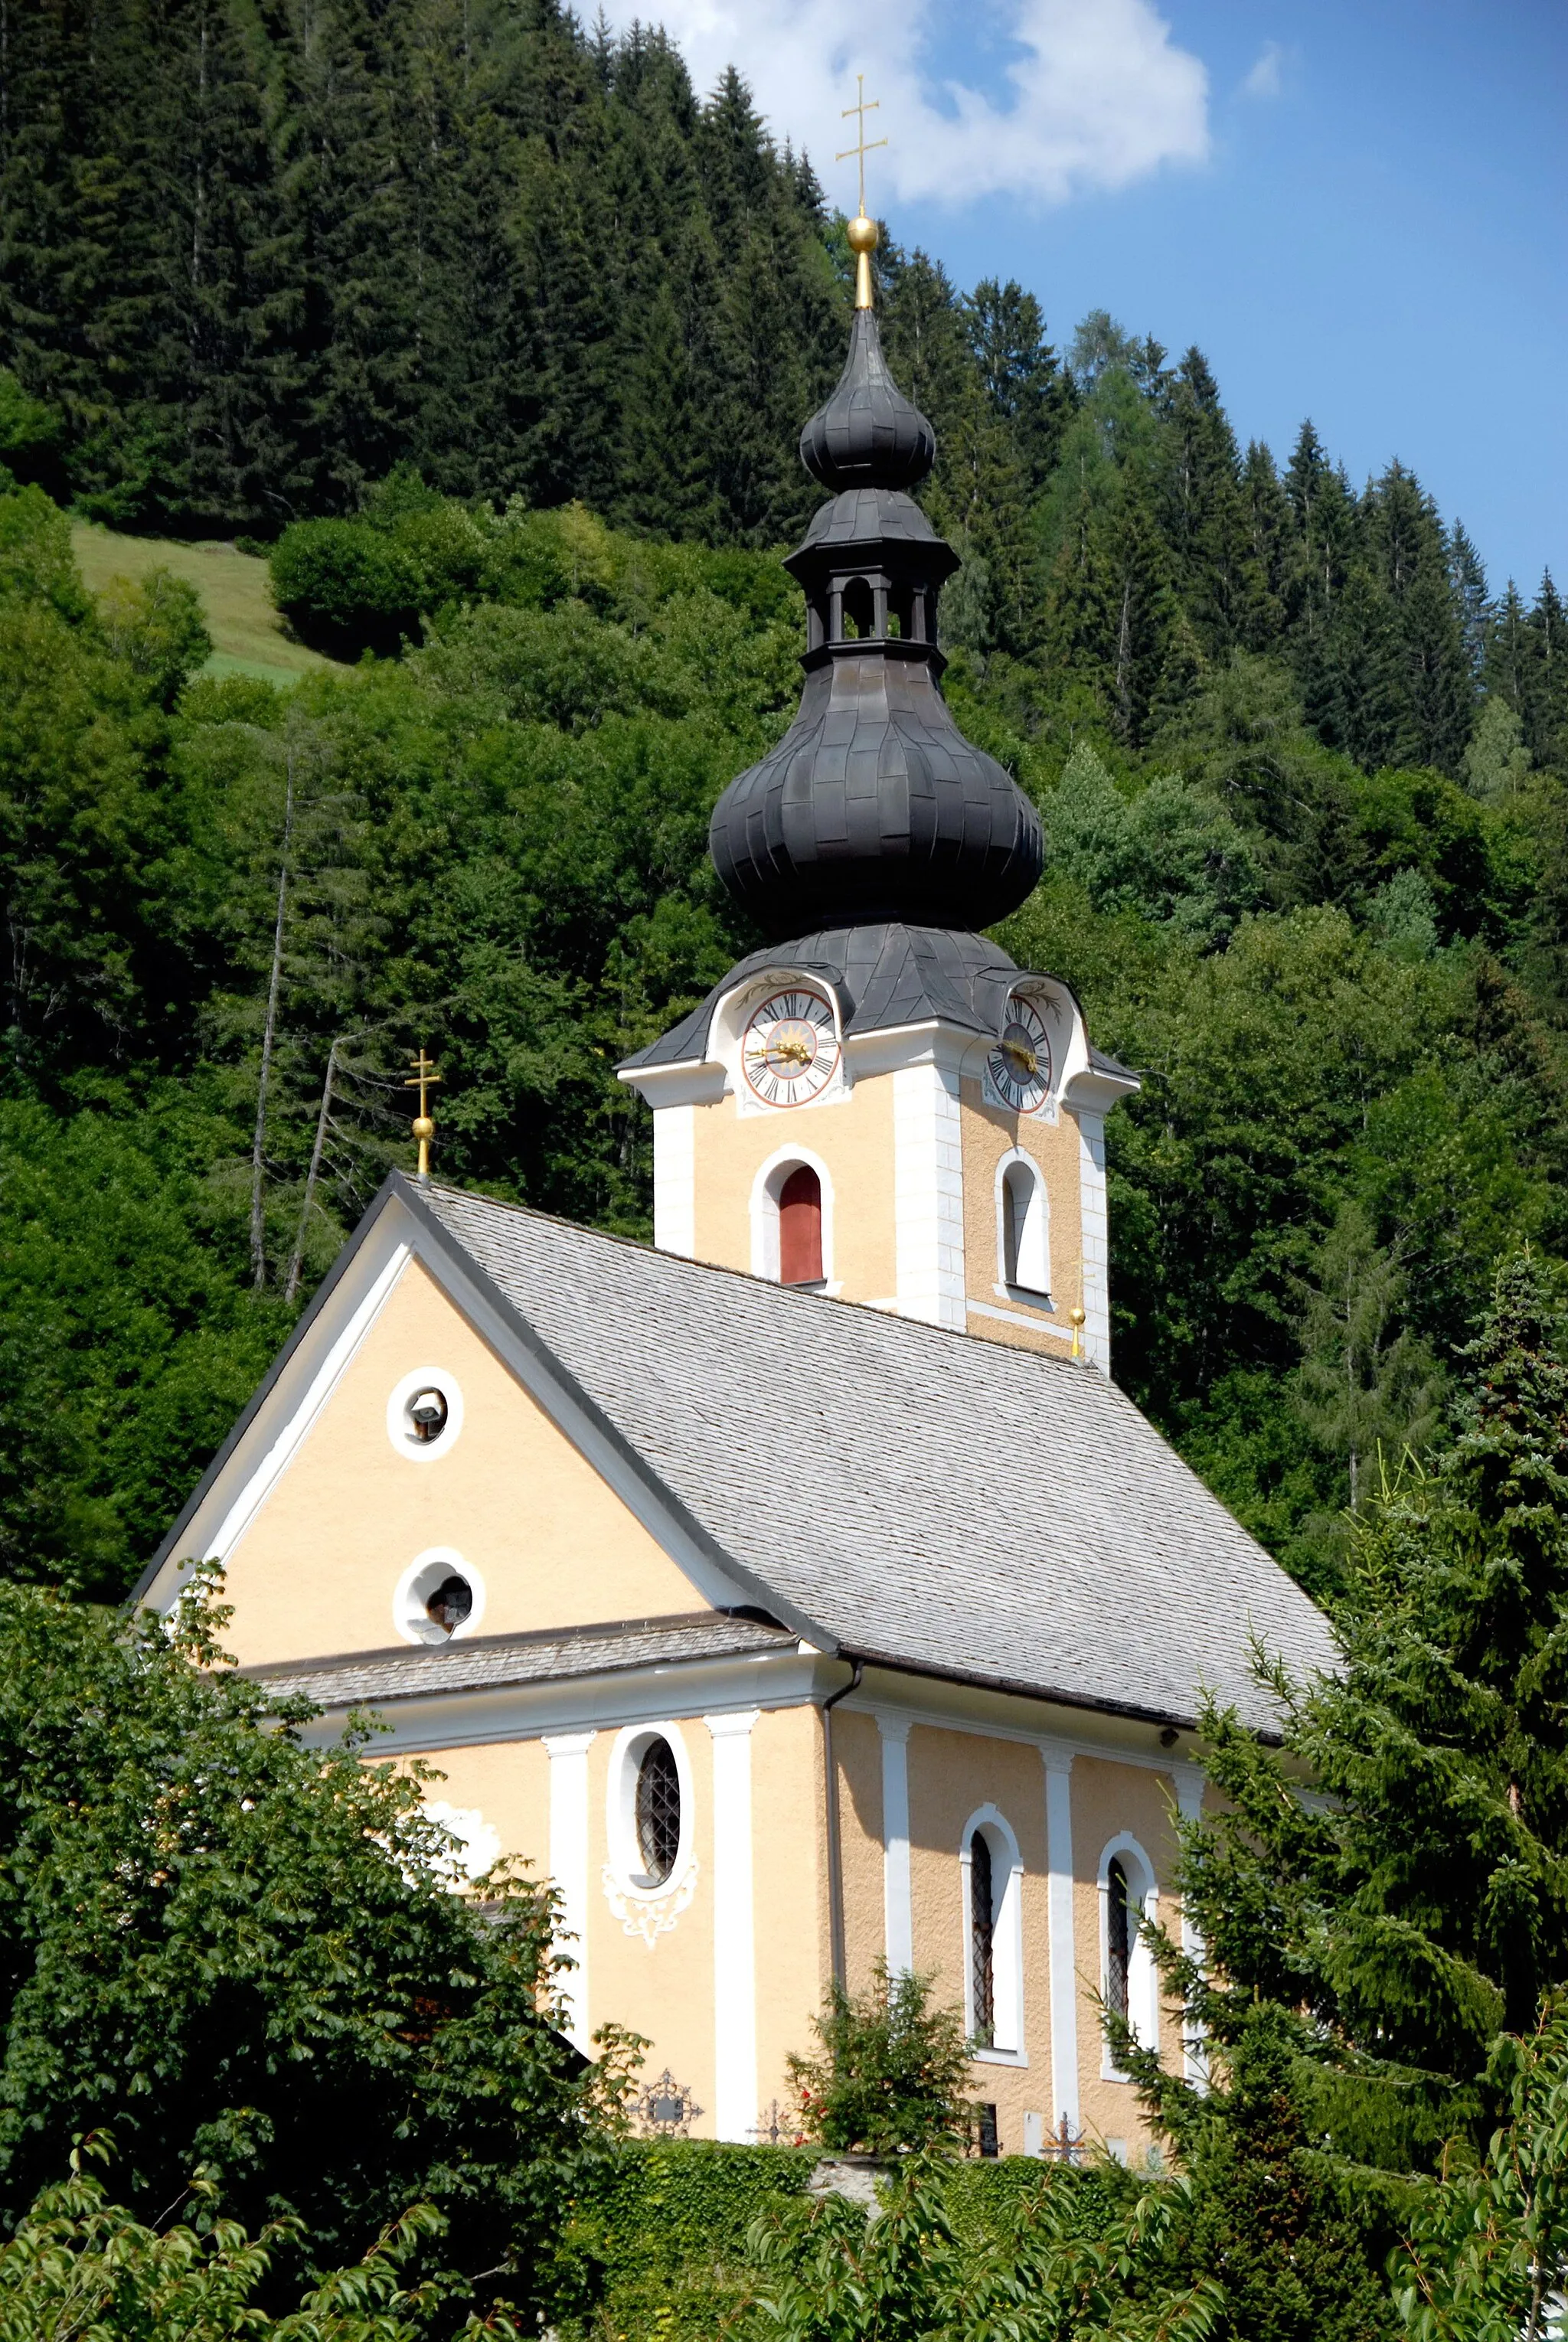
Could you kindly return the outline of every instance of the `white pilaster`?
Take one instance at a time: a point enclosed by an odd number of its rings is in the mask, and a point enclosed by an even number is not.
[[[1085,1322],[1083,1331],[1084,1351],[1091,1362],[1109,1376],[1111,1351],[1108,1281],[1109,1260],[1104,1114],[1084,1107],[1079,1109],[1083,1296]]]
[[[543,1744],[550,1759],[550,1874],[557,1893],[557,1945],[574,1964],[562,1975],[561,1992],[566,2008],[568,2038],[585,2055],[591,2053],[586,1937],[589,1865],[587,1753],[597,1734],[590,1731],[544,1736]]]
[[[760,1711],[755,1708],[704,1717],[714,1743],[713,1861],[714,1977],[715,2135],[720,2139],[743,2144],[754,2138],[757,2123],[756,2009],[753,1841],[751,1736]]]
[[[930,1062],[899,1068],[894,1073],[895,1260],[898,1314],[963,1330],[965,1326],[962,1131],[958,1076]]]
[[[1074,1947],[1073,1839],[1071,1805],[1072,1753],[1042,1748],[1045,1777],[1048,1889],[1048,1924],[1053,2100],[1051,2129],[1056,2132],[1064,2117],[1073,2135],[1080,2130],[1077,2023],[1078,1991]]]
[[[1183,1821],[1193,1822],[1201,1817],[1205,1776],[1200,1765],[1179,1762],[1171,1768],[1180,1813]],[[1202,2025],[1187,2020],[1183,2025],[1183,2070],[1187,2080],[1200,2089],[1205,2088],[1208,2081],[1207,2057]],[[1182,1948],[1190,1958],[1202,1962],[1204,1947],[1200,1931],[1188,1915],[1183,1897],[1182,1918]]]
[[[690,1104],[656,1106],[654,1117],[654,1242],[657,1248],[691,1258],[695,1253],[694,1206],[695,1107]]]
[[[884,1940],[886,1963],[890,1975],[913,1969],[914,1962],[907,1756],[909,1720],[878,1714],[877,1721],[881,1736],[884,1880]]]

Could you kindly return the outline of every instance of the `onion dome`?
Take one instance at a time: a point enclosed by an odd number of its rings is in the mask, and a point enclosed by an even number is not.
[[[838,490],[873,485],[906,490],[928,475],[935,456],[935,437],[931,425],[896,386],[883,354],[874,310],[864,307],[854,313],[848,356],[836,388],[804,427],[798,446],[805,469],[826,488]]]
[[[979,928],[1004,916],[1024,900],[1040,876],[1044,848],[1038,815],[1002,766],[960,734],[939,692],[938,595],[959,563],[906,491],[929,471],[936,447],[931,425],[894,385],[884,357],[870,297],[871,221],[850,223],[863,275],[847,362],[836,389],[801,435],[805,468],[835,493],[785,564],[804,589],[807,609],[806,678],[797,716],[776,747],[727,787],[712,816],[709,849],[724,884],[771,936],[888,921],[942,928]]]

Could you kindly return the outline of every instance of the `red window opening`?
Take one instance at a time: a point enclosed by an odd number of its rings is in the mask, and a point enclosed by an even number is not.
[[[785,1285],[820,1283],[824,1278],[822,1240],[822,1204],[820,1182],[815,1172],[804,1165],[792,1171],[779,1192],[779,1241],[780,1281]]]

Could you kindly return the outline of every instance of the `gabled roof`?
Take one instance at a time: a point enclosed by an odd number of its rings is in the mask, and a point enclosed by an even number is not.
[[[618,1468],[705,1596],[724,1609],[766,1610],[825,1650],[902,1669],[1186,1726],[1206,1686],[1264,1728],[1274,1720],[1251,1666],[1254,1637],[1297,1672],[1331,1668],[1336,1658],[1327,1624],[1297,1586],[1230,1516],[1126,1397],[1099,1370],[776,1285],[394,1173],[143,1579],[139,1597],[226,1496],[222,1476],[270,1436],[274,1387],[328,1339],[335,1287],[351,1288],[355,1258],[390,1208],[433,1275],[481,1294],[571,1435]],[[473,1665],[514,1670],[522,1655],[474,1644]],[[471,1647],[456,1644],[434,1656],[442,1681],[457,1688],[451,1662]],[[359,1671],[391,1655],[365,1654],[340,1663]]]
[[[783,1616],[814,1626],[824,1646],[888,1665],[1182,1724],[1193,1722],[1205,1685],[1260,1725],[1272,1719],[1251,1665],[1254,1636],[1300,1672],[1333,1666],[1334,1649],[1323,1617],[1106,1376],[1086,1364],[1028,1352],[703,1265],[453,1189],[396,1181],[399,1191],[496,1290],[738,1575],[772,1594]]]

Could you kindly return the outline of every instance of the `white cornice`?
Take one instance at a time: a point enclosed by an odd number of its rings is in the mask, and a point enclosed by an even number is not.
[[[375,1712],[385,1728],[374,1744],[377,1756],[531,1739],[655,1722],[669,1717],[710,1717],[804,1706],[836,1686],[837,1666],[789,1653],[752,1657],[680,1662],[525,1685],[424,1694],[394,1701]],[[345,1701],[301,1728],[301,1736],[315,1746],[336,1739],[355,1704]]]

